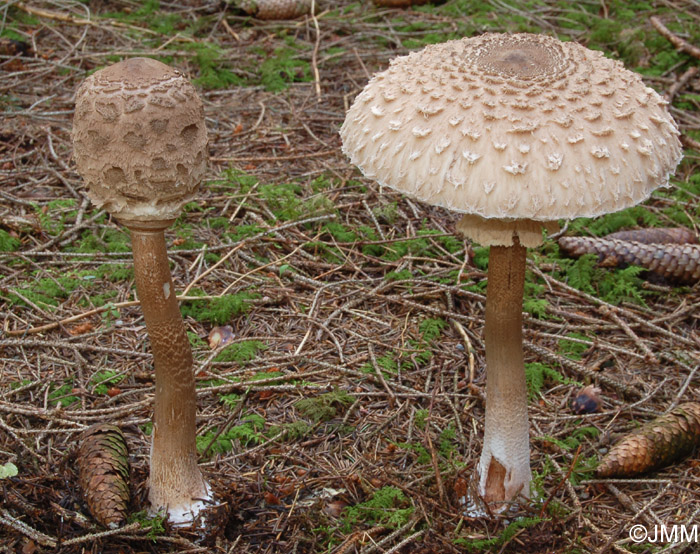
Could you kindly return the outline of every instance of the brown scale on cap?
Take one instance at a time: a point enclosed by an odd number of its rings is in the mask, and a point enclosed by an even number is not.
[[[121,220],[137,221],[166,220],[177,218],[182,206],[193,198],[205,173],[207,161],[207,136],[203,118],[203,107],[192,84],[179,72],[156,60],[145,58],[133,58],[100,70],[85,80],[78,90],[73,130],[74,156],[88,188],[88,196],[98,207],[102,207]]]

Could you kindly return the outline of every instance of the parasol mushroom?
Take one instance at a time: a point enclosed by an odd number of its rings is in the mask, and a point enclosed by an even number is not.
[[[77,167],[88,188],[88,195],[97,206],[105,209],[131,231],[136,287],[154,357],[156,389],[152,446],[150,458],[149,501],[154,512],[165,511],[173,524],[192,522],[211,497],[210,490],[197,464],[195,415],[196,401],[192,354],[179,308],[169,267],[164,232],[179,214],[183,205],[193,199],[206,169],[207,159],[207,137],[202,104],[190,82],[177,71],[154,59],[132,58],[97,71],[83,82],[77,93],[72,135]]]
[[[511,500],[528,496],[531,479],[526,387],[522,342],[522,309],[526,248],[541,245],[544,231],[555,231],[559,219],[597,216],[643,202],[656,187],[666,185],[682,155],[676,125],[666,109],[664,100],[619,62],[574,43],[534,34],[486,34],[427,47],[419,52],[394,59],[388,69],[375,75],[351,106],[340,132],[344,151],[364,175],[419,200],[465,214],[456,228],[468,237],[490,249],[484,334],[487,372],[485,431],[481,457],[476,471],[477,495],[497,510]]]

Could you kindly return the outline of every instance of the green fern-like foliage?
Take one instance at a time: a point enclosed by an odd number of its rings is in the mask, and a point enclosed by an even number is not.
[[[94,394],[103,395],[107,393],[111,385],[115,385],[125,379],[126,375],[117,372],[112,370],[97,371],[90,379],[90,384],[93,388]]]
[[[333,238],[339,242],[353,242],[358,239],[358,235],[353,231],[347,228],[343,225],[337,222],[328,222],[323,227],[324,231],[331,235]]]
[[[575,360],[580,360],[583,356],[584,352],[590,348],[590,344],[568,340],[565,338],[559,339],[559,349],[561,353],[570,359]],[[591,341],[590,337],[586,336],[585,334],[572,332],[567,334],[566,336],[571,338],[584,340],[587,341]]]
[[[210,454],[224,454],[231,451],[236,441],[245,446],[253,445],[262,443],[266,438],[262,432],[265,425],[265,421],[263,417],[257,414],[250,414],[242,419],[242,423],[229,429],[229,430],[217,435],[218,429],[214,428],[203,435],[196,438],[196,444],[198,452],[202,453],[206,451]]]
[[[186,50],[194,51],[195,55],[194,60],[199,67],[199,76],[193,80],[195,84],[205,89],[220,89],[232,86],[244,85],[246,81],[236,75],[229,69],[223,66],[227,57],[221,50],[210,42],[189,42],[177,46]]]
[[[547,380],[557,383],[562,383],[567,384],[576,382],[567,378],[554,369],[540,363],[535,362],[525,364],[525,373],[529,400],[533,400],[539,395]]]
[[[573,432],[567,437],[563,439],[559,439],[548,435],[541,437],[541,439],[556,445],[563,450],[568,451],[576,449],[586,437],[595,438],[601,433],[597,428],[590,426],[585,427],[579,427],[573,430]]]
[[[331,392],[327,393],[311,398],[305,398],[297,401],[294,405],[304,416],[316,422],[326,421],[331,419],[337,415],[339,410],[343,410],[351,405],[355,400],[353,396],[341,389],[335,389]]]
[[[421,333],[423,342],[429,343],[440,337],[442,330],[448,326],[447,322],[442,319],[436,318],[428,318],[419,323],[419,332]]]
[[[581,234],[597,236],[603,236],[615,232],[624,228],[629,228],[637,226],[648,227],[658,226],[660,223],[659,219],[651,212],[642,206],[634,206],[624,210],[606,215],[596,218],[580,218],[573,221],[570,225],[571,232],[574,234]]]
[[[290,442],[296,441],[307,437],[312,430],[312,426],[308,422],[301,420],[300,420],[271,427],[267,435],[272,438],[283,433],[280,439]]]
[[[399,355],[392,351],[376,358],[377,365],[385,377],[390,377],[398,373],[399,365]],[[371,374],[375,372],[373,364],[369,362],[360,367],[360,372],[367,374]]]
[[[643,282],[639,276],[645,269],[634,265],[623,269],[607,269],[598,266],[598,257],[594,254],[586,254],[575,260],[565,259],[558,260],[558,264],[565,270],[565,280],[573,287],[584,292],[598,297],[610,304],[617,305],[621,302],[627,301],[644,305],[644,297],[651,293],[642,288]]]
[[[642,288],[643,280],[638,276],[646,270],[642,267],[636,266],[630,266],[626,268],[613,271],[605,271],[598,285],[600,297],[605,301],[611,304],[617,305],[621,302],[628,301],[643,305],[645,304],[644,297],[652,293]]]
[[[288,88],[292,83],[307,81],[311,80],[311,65],[306,61],[296,57],[298,48],[292,40],[287,47],[276,48],[272,54],[263,51],[264,60],[260,66],[261,84],[268,92],[279,92]]]
[[[482,552],[493,551],[492,549],[502,546],[507,543],[515,536],[518,531],[532,527],[543,521],[543,519],[538,517],[527,517],[520,518],[512,522],[496,537],[488,539],[476,539],[458,538],[454,540],[454,544],[466,548],[467,552]]]
[[[414,507],[409,505],[409,500],[400,489],[394,487],[386,486],[374,492],[370,499],[362,503],[346,508],[342,518],[342,527],[344,532],[349,532],[359,524],[372,525],[380,525],[390,528],[397,528],[407,523],[414,511]]]
[[[234,393],[224,394],[219,395],[219,400],[230,409],[233,410],[237,409],[240,403],[241,399],[241,395]]]

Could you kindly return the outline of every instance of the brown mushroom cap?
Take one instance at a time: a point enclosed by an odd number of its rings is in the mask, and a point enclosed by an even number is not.
[[[73,130],[74,155],[78,168],[88,187],[88,195],[93,202],[124,221],[142,222],[171,220],[178,216],[183,205],[192,199],[206,170],[207,158],[207,135],[203,114],[203,107],[192,84],[177,71],[158,61],[147,58],[131,58],[98,71],[84,81],[77,93]]]
[[[472,215],[460,226],[468,233],[484,219],[505,220],[505,238],[499,236],[498,224],[492,222],[487,244],[510,244],[513,231],[520,233],[520,220],[550,221],[613,212],[645,200],[657,186],[665,185],[682,156],[677,127],[665,107],[666,101],[620,63],[572,42],[564,43],[547,36],[527,34],[486,34],[426,47],[421,51],[394,59],[388,69],[374,77],[351,106],[340,132],[344,151],[366,176],[422,201]]]

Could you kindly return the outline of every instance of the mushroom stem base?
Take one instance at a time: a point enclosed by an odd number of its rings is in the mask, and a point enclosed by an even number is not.
[[[528,413],[522,342],[522,310],[526,254],[526,249],[516,240],[512,246],[491,246],[490,251],[486,305],[485,338],[487,374],[486,395],[486,410],[484,444],[477,471],[479,496],[495,510],[503,509],[507,503],[519,497],[529,498],[529,486],[531,481]]]

